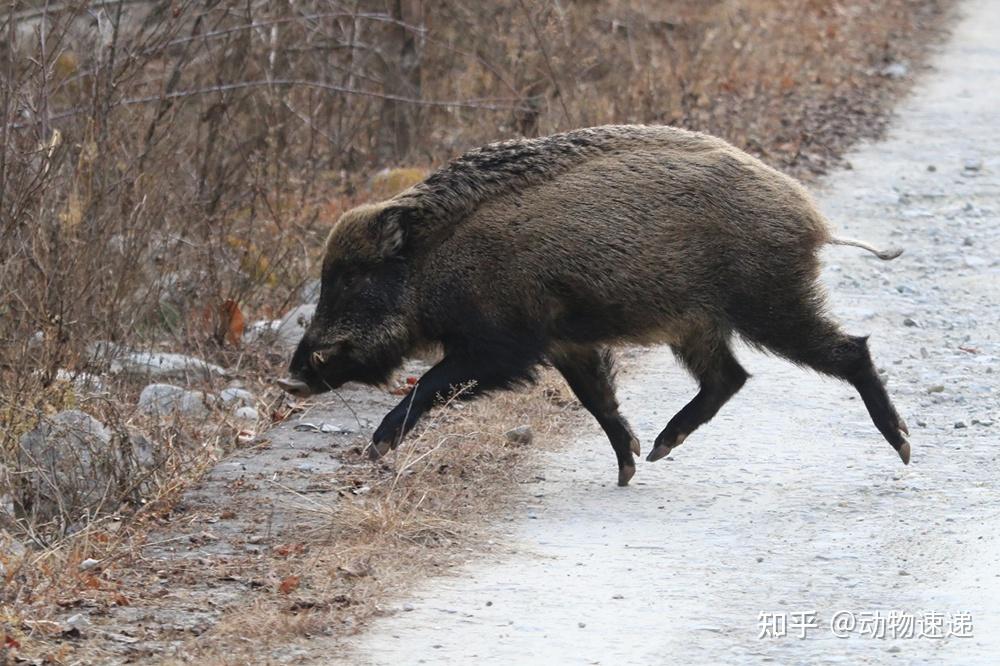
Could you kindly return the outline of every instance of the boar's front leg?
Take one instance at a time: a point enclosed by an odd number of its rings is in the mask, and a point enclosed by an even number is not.
[[[407,396],[387,414],[374,434],[369,456],[376,459],[396,447],[422,416],[441,400],[446,400],[461,390],[461,399],[470,399],[495,389],[506,388],[529,379],[533,368],[539,360],[539,355],[525,352],[531,345],[518,345],[508,349],[469,350],[449,353],[438,363],[425,373]]]
[[[635,471],[634,455],[640,455],[639,442],[625,419],[621,416],[617,399],[615,395],[613,377],[613,360],[609,350],[599,351],[593,348],[562,349],[550,355],[553,365],[559,370],[582,405],[593,415],[607,435],[616,454],[619,469],[618,486],[627,486]]]

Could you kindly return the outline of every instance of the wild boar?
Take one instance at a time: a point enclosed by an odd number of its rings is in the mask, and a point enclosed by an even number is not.
[[[850,382],[859,392],[878,430],[907,464],[910,454],[907,428],[888,397],[869,354],[866,338],[846,335],[826,313],[817,253],[825,243],[855,245],[890,260],[902,251],[881,252],[863,242],[834,237],[805,190],[797,182],[716,137],[664,126],[602,126],[533,139],[503,141],[470,151],[392,199],[347,211],[332,229],[326,243],[318,308],[290,363],[290,377],[279,385],[299,396],[335,389],[348,381],[382,384],[412,350],[437,342],[445,353],[376,429],[370,451],[375,458],[394,448],[426,411],[461,387],[463,399],[530,381],[539,364],[552,364],[605,431],[617,456],[619,486],[629,484],[640,442],[620,412],[614,392],[611,347],[620,344],[667,344],[700,384],[700,391],[660,431],[646,460],[662,459],[716,413],[749,377],[730,349],[733,335],[797,363]]]

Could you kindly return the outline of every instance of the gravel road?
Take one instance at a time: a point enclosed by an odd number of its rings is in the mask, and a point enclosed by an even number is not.
[[[871,334],[872,353],[912,434],[913,462],[906,468],[874,428],[854,389],[744,348],[738,356],[754,376],[736,398],[665,461],[640,465],[631,488],[615,488],[613,455],[596,425],[587,424],[574,443],[542,458],[543,481],[526,487],[523,509],[500,529],[505,554],[480,558],[449,578],[432,580],[358,639],[344,661],[375,664],[544,663],[636,664],[677,663],[995,663],[1000,650],[1000,497],[997,449],[1000,432],[1000,45],[1000,5],[992,0],[964,3],[963,18],[899,112],[886,141],[861,147],[847,157],[854,168],[832,175],[816,192],[821,207],[842,234],[907,249],[902,258],[886,264],[852,248],[829,248],[824,257],[832,310],[853,334]],[[696,390],[666,348],[627,352],[620,383],[623,408],[644,440],[644,452],[669,418]],[[773,622],[775,637],[759,637]]]

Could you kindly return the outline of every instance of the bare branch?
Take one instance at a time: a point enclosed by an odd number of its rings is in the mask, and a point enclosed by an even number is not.
[[[340,94],[353,95],[393,101],[425,107],[481,109],[495,111],[509,111],[522,109],[521,104],[501,105],[473,100],[428,100],[350,88],[316,81],[289,79],[278,79],[270,81],[262,80],[246,81],[172,92],[166,94],[126,99],[110,106],[115,107],[132,106],[158,102],[165,100],[181,99],[231,91],[263,87],[293,88],[297,87],[317,89]],[[82,107],[51,114],[49,121],[60,120],[78,115],[88,110]],[[21,129],[34,126],[41,122],[40,119],[8,125],[12,129]]]

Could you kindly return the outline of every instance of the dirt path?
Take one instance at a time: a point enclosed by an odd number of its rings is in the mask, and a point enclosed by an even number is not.
[[[837,228],[852,236],[906,247],[905,256],[889,265],[844,247],[827,251],[824,279],[832,291],[831,307],[853,333],[870,333],[874,356],[913,435],[913,463],[906,469],[873,427],[853,389],[743,348],[739,356],[755,377],[712,423],[695,434],[665,462],[641,465],[631,488],[615,488],[611,450],[594,425],[575,444],[543,460],[545,478],[506,531],[513,554],[472,564],[453,577],[432,582],[356,641],[350,663],[655,663],[667,658],[682,663],[830,662],[993,663],[1000,649],[1000,492],[996,488],[1000,426],[1000,181],[1000,134],[996,131],[1000,98],[1000,7],[991,0],[975,0],[964,5],[965,16],[929,73],[902,109],[887,141],[861,148],[848,157],[854,168],[829,178],[817,197]],[[644,447],[695,390],[666,349],[631,354],[620,382],[624,408],[644,440]],[[972,613],[974,637],[876,639],[865,635],[862,613],[912,612],[928,634],[936,631],[924,612],[941,612],[953,633],[960,613]],[[758,639],[761,612],[787,614],[815,612],[818,626],[802,641],[789,623],[787,638]],[[852,611],[859,622],[849,638],[835,638],[829,626],[836,611]],[[905,636],[905,619],[889,628]]]

